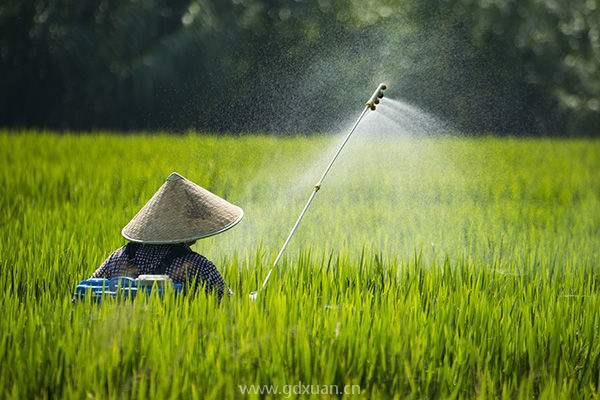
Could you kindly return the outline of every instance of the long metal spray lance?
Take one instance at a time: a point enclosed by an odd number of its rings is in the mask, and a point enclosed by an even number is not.
[[[283,255],[288,245],[299,226],[303,218],[313,201],[322,184],[338,157],[363,118],[369,110],[375,110],[377,105],[384,96],[383,92],[387,87],[383,83],[378,86],[376,90],[366,103],[365,106],[360,115],[341,144],[326,168],[317,184],[314,186],[306,204],[302,210],[277,256],[271,268],[267,274],[259,290],[255,291],[250,294],[250,299],[255,300],[258,294],[258,292],[264,290],[270,279],[272,272],[274,271]]]

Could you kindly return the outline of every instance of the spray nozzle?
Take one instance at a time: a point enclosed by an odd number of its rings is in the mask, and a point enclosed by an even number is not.
[[[367,102],[366,105],[368,107],[372,110],[376,110],[376,105],[380,103],[380,98],[381,100],[384,96],[384,92],[387,88],[387,87],[384,83],[380,84],[376,90]]]

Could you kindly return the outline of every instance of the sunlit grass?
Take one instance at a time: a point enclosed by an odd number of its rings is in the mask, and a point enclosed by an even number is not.
[[[139,136],[26,134],[0,134],[0,311],[0,397],[23,398],[118,398],[241,398],[240,384],[359,384],[364,397],[382,398],[495,397],[590,398],[598,395],[600,376],[600,143],[592,140],[543,140],[442,138],[417,139],[359,138],[353,142],[323,187],[268,290],[253,304],[247,294],[258,287],[294,220],[335,140],[327,137],[291,137]],[[245,221],[229,233],[199,242],[194,248],[215,261],[236,294],[217,306],[214,298],[138,298],[134,303],[71,304],[73,285],[90,274],[111,251],[124,243],[118,232],[173,170],[246,209]]]

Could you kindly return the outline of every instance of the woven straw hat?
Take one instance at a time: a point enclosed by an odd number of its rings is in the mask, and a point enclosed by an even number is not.
[[[218,234],[236,225],[243,218],[243,210],[239,207],[230,203],[225,200],[174,172],[147,203],[123,229],[121,234],[128,240],[134,242],[154,244],[183,243]]]

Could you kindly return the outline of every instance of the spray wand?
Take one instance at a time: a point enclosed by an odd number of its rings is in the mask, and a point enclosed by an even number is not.
[[[376,106],[384,96],[384,90],[386,90],[386,85],[382,83],[377,88],[370,98],[365,104],[365,107],[331,160],[327,166],[318,183],[314,186],[307,202],[296,221],[275,260],[272,267],[267,274],[262,284],[258,290],[250,293],[250,300],[256,300],[259,291],[261,291],[265,289],[270,279],[272,272],[274,271],[283,255],[291,239],[298,228],[303,218],[313,201],[323,182],[342,150],[345,146],[356,129],[360,122],[369,110],[376,111]]]

